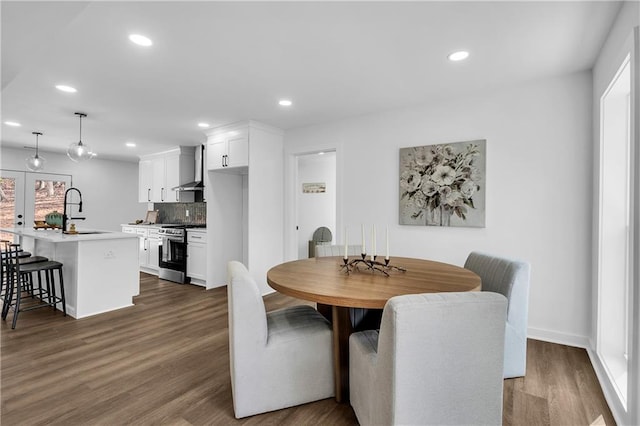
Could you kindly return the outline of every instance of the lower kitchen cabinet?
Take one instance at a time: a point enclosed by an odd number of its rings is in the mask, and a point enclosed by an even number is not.
[[[207,250],[206,243],[206,231],[199,230],[195,231],[187,230],[187,276],[191,278],[191,284],[204,286],[206,282],[207,269],[206,254]]]
[[[159,247],[161,241],[158,234],[158,229],[154,227],[144,226],[122,226],[122,232],[127,233],[134,233],[138,235],[139,239],[138,259],[140,271],[156,275],[159,273]]]

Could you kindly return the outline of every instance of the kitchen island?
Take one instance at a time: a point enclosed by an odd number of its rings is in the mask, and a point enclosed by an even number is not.
[[[67,313],[75,318],[81,318],[133,305],[133,297],[139,294],[138,249],[138,236],[119,232],[101,231],[85,231],[79,230],[79,234],[64,234],[59,230],[38,230],[23,228],[1,228],[2,231],[12,233],[19,236],[19,241],[23,248],[35,255],[39,255],[63,263],[63,272]]]

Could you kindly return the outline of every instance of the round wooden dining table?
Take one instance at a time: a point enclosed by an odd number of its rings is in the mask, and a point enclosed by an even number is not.
[[[383,309],[388,299],[397,295],[443,292],[481,291],[481,280],[478,275],[461,267],[445,263],[421,259],[396,257],[390,259],[389,265],[404,269],[404,272],[396,269],[387,270],[388,276],[381,272],[368,270],[363,264],[356,270],[346,273],[342,257],[318,257],[287,262],[271,268],[267,273],[267,282],[274,289],[286,295],[324,305],[330,306],[334,345],[335,398],[339,402],[349,402],[349,362],[348,345],[349,337],[353,330],[348,308],[366,308]]]

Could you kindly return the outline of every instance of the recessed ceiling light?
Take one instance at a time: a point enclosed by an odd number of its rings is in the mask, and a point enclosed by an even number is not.
[[[76,91],[78,90],[73,87],[66,85],[56,85],[55,87],[59,90],[64,92],[73,93],[78,92]]]
[[[20,123],[12,121],[5,121],[4,123],[9,126],[16,127],[20,127],[21,125]]]
[[[136,144],[132,142],[127,142],[125,145],[130,148],[136,147]]]
[[[292,105],[292,101],[291,100],[283,99],[279,101],[279,105],[284,106],[290,106]]]
[[[318,155],[323,155],[326,153],[324,152],[318,152]]]
[[[198,127],[203,128],[208,128],[211,126],[207,123],[201,122],[199,124],[198,122]]]
[[[469,56],[469,52],[465,51],[457,51],[448,55],[448,59],[452,61],[460,61],[465,59]]]
[[[129,36],[129,40],[138,45],[147,47],[152,45],[153,44],[151,40],[147,37],[142,35],[136,34],[132,34],[130,35]]]

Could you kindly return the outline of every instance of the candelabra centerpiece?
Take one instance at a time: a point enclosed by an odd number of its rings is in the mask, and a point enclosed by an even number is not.
[[[339,268],[348,275],[353,272],[359,272],[361,267],[363,272],[369,272],[373,273],[378,272],[388,276],[390,271],[406,272],[406,269],[401,267],[395,266],[390,264],[390,259],[387,255],[384,260],[384,263],[376,261],[378,255],[371,255],[368,260],[366,253],[362,253],[361,258],[357,258],[350,260],[346,254],[343,258],[343,263]]]

